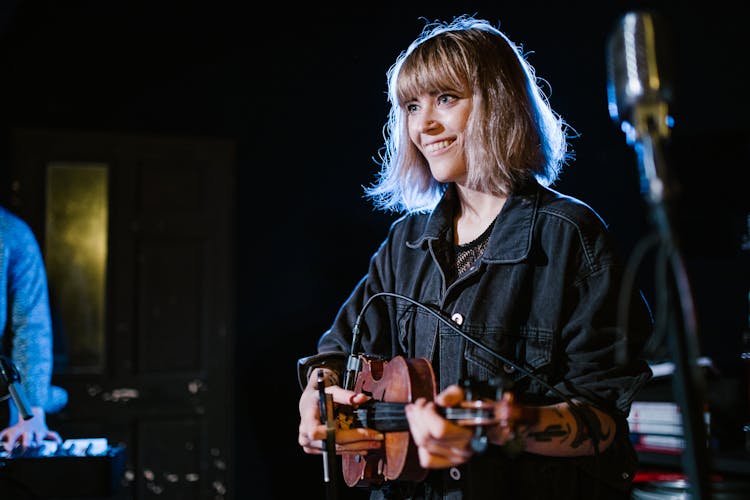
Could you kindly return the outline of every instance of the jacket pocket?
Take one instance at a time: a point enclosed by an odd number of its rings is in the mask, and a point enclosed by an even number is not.
[[[487,380],[494,376],[501,375],[509,378],[516,383],[522,383],[532,392],[543,391],[542,384],[532,378],[537,377],[548,383],[551,367],[554,339],[552,331],[528,327],[522,327],[513,331],[502,329],[486,329],[479,332],[467,332],[484,348],[468,342],[465,350],[468,376],[479,380]],[[530,372],[535,377],[529,377]]]
[[[414,329],[414,313],[413,308],[409,308],[405,313],[402,313],[398,319],[398,330],[397,334],[400,352],[408,357],[414,357],[415,353],[414,338],[415,338]]]
[[[414,306],[409,306],[402,311],[397,321],[397,328],[398,348],[408,357],[424,357],[428,359],[432,358],[435,347],[437,332],[437,323],[434,316]]]

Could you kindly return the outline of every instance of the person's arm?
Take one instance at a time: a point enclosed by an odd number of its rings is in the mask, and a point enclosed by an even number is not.
[[[11,345],[9,354],[20,375],[20,381],[30,405],[44,408],[47,400],[52,370],[52,331],[47,278],[41,251],[31,229],[19,219],[16,223],[8,228],[13,231],[12,246],[9,253],[7,298],[8,302]]]
[[[496,404],[495,416],[502,421],[487,427],[486,434],[490,443],[501,446],[510,444],[511,439],[514,452],[522,450],[533,454],[560,457],[585,456],[603,452],[615,438],[615,422],[609,415],[588,405],[577,404],[574,410],[566,403],[537,407],[522,407],[507,401],[501,401]],[[454,384],[442,392],[432,402],[421,399],[406,407],[406,413],[412,436],[418,448],[420,463],[424,468],[443,468],[464,463],[476,453],[471,444],[474,433],[473,427],[459,425],[443,417],[437,406],[449,407],[460,403],[464,397],[463,390]]]
[[[522,450],[527,452],[541,455],[562,457],[587,456],[602,452],[608,448],[614,439],[616,432],[616,426],[613,418],[601,410],[585,404],[576,404],[574,409],[567,402],[553,405],[523,409],[525,414],[535,416],[529,423],[520,418],[516,428],[497,426],[489,434],[490,440],[496,444],[505,444],[508,437],[519,436]]]
[[[10,356],[20,375],[20,382],[35,417],[27,420],[19,419],[16,411],[11,411],[12,419],[8,427],[0,432],[0,441],[10,450],[17,442],[21,444],[50,439],[60,442],[60,436],[47,428],[44,408],[49,395],[52,367],[52,332],[46,272],[41,252],[31,229],[20,220],[11,226],[13,246],[9,255],[7,297],[9,314],[8,320],[11,339],[11,349]]]

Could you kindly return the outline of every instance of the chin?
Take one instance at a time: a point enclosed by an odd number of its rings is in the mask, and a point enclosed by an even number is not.
[[[440,183],[450,183],[457,182],[460,180],[465,178],[465,174],[459,175],[441,175],[433,173],[432,175],[435,180]]]
[[[455,182],[466,178],[467,172],[465,168],[455,168],[454,164],[446,168],[441,168],[438,164],[433,167],[431,166],[430,170],[433,177],[436,181],[443,183]]]

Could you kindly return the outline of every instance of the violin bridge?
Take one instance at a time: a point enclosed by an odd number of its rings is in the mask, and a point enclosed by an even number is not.
[[[352,414],[345,413],[340,411],[337,415],[338,425],[339,423],[339,428],[343,430],[347,430],[351,429],[354,422],[354,418]]]

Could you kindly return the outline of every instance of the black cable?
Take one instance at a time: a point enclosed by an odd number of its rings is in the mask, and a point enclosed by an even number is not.
[[[353,329],[352,349],[351,353],[352,357],[356,356],[359,340],[360,324],[365,312],[376,298],[388,296],[404,300],[425,310],[435,317],[468,341],[487,352],[494,357],[538,382],[555,394],[568,404],[572,412],[580,418],[590,429],[589,435],[594,449],[594,454],[598,470],[600,470],[600,457],[599,442],[596,432],[597,426],[593,426],[588,414],[579,407],[579,403],[575,402],[567,395],[532,372],[478,341],[464,332],[449,318],[440,311],[431,306],[404,295],[392,292],[378,292],[371,296],[365,303],[355,321]],[[593,496],[598,497],[598,493]]]
[[[660,236],[657,234],[652,234],[638,242],[631,255],[624,270],[618,305],[618,317],[617,324],[621,329],[623,338],[616,352],[616,359],[619,364],[625,364],[629,355],[626,339],[628,330],[628,314],[630,306],[630,301],[631,293],[634,288],[638,273],[648,251],[660,243]],[[653,332],[657,332],[656,327]]]

